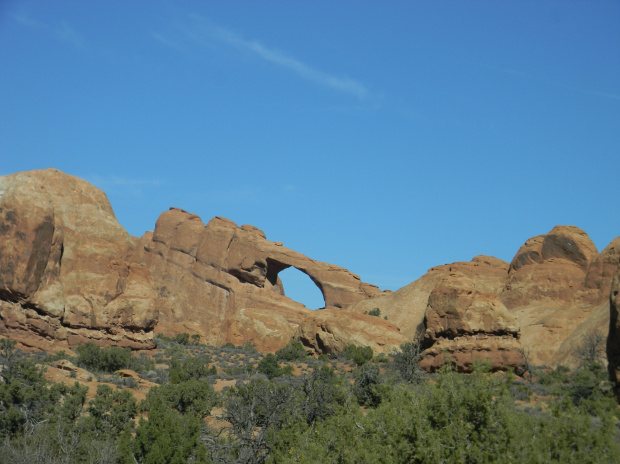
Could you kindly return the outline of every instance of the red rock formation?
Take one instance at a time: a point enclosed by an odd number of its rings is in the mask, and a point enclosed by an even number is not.
[[[610,291],[610,317],[609,332],[606,349],[608,362],[608,367],[610,378],[616,385],[619,399],[620,399],[620,316],[620,267],[617,267],[615,275],[613,278]]]
[[[508,263],[493,257],[480,255],[475,257],[469,262],[460,262],[434,267],[421,277],[410,284],[394,292],[385,293],[380,296],[351,305],[345,309],[351,312],[365,313],[375,308],[380,309],[382,316],[387,316],[389,321],[396,325],[407,338],[411,339],[423,336],[425,330],[424,319],[429,297],[434,288],[447,276],[455,272],[462,273],[475,281],[477,290],[492,293],[501,293],[508,270]]]
[[[512,260],[508,277],[500,298],[519,322],[521,330],[521,343],[529,353],[531,361],[537,365],[555,366],[559,364],[572,365],[576,362],[572,354],[584,335],[594,332],[606,332],[609,315],[608,297],[611,280],[609,261],[616,253],[612,244],[599,255],[595,246],[585,232],[575,226],[556,226],[547,234],[529,239],[520,249]]]
[[[518,371],[522,363],[521,347],[518,341],[519,335],[519,326],[517,320],[512,316],[501,302],[496,293],[478,290],[476,281],[460,272],[451,272],[434,288],[429,297],[425,317],[426,330],[424,336],[423,345],[428,348],[424,351],[421,367],[433,371],[450,359],[460,371],[469,371],[476,360],[489,362],[492,370],[503,370],[510,368]]]
[[[493,257],[477,256],[469,262],[459,262],[432,268],[418,280],[392,293],[351,305],[346,311],[361,313],[376,308],[401,330],[408,339],[424,338],[426,348],[422,365],[426,370],[434,370],[444,363],[444,357],[450,358],[461,371],[468,371],[476,358],[490,361],[494,370],[519,365],[520,347],[518,339],[518,325],[497,297],[502,291],[509,267],[508,263]]]
[[[619,284],[611,282],[620,258],[620,236],[599,254],[586,233],[573,226],[557,226],[547,234],[528,239],[509,264],[495,258],[479,256],[468,262],[437,266],[413,283],[395,292],[383,292],[341,267],[318,262],[268,239],[262,231],[250,225],[239,226],[223,218],[213,218],[206,226],[198,216],[174,208],[160,215],[154,230],[139,239],[129,236],[120,226],[104,193],[80,179],[49,169],[0,177],[0,336],[8,336],[27,346],[49,349],[70,346],[89,340],[141,349],[151,347],[154,331],[171,335],[184,332],[201,335],[204,342],[211,344],[253,342],[262,351],[274,351],[296,336],[315,351],[335,351],[350,343],[369,345],[376,351],[388,352],[407,339],[423,335],[426,346],[424,365],[432,371],[447,354],[465,371],[477,356],[490,360],[494,368],[515,367],[518,349],[529,350],[532,363],[552,366],[571,363],[571,354],[584,335],[609,328],[611,290],[611,363],[617,341],[617,302],[612,294]],[[278,273],[291,266],[307,274],[322,292],[328,309],[314,312],[286,297]],[[378,307],[386,320],[362,314]],[[612,361],[610,369],[614,370],[620,361]]]
[[[583,292],[586,273],[590,263],[598,254],[597,249],[586,233],[574,226],[556,226],[547,235],[531,238],[522,246],[513,259],[510,266],[509,277],[502,295],[502,300],[507,307],[511,309],[520,306],[529,305],[536,302],[547,302],[572,301]]]
[[[227,219],[216,217],[205,226],[197,216],[175,208],[160,215],[153,234],[141,238],[142,247],[138,259],[148,266],[159,290],[158,306],[160,315],[157,331],[171,333],[187,331],[200,334],[207,343],[218,344],[227,342],[242,343],[251,340],[264,350],[275,350],[287,344],[303,320],[312,314],[310,310],[286,297],[277,274],[291,265],[307,274],[322,292],[327,307],[341,308],[350,304],[382,293],[377,287],[361,282],[359,277],[340,267],[315,261],[280,244],[267,240],[263,232],[252,226],[245,225],[240,227]]]
[[[148,270],[127,259],[135,243],[118,223],[105,194],[84,181],[51,169],[0,176],[0,335],[8,336],[27,346],[52,349],[59,343],[71,345],[89,340],[139,348],[152,348],[152,330],[157,321],[154,303],[155,292]]]
[[[304,320],[297,330],[296,336],[305,346],[318,353],[340,353],[345,346],[352,344],[360,346],[370,346],[375,353],[389,353],[408,340],[395,325],[379,317],[350,312],[345,313],[337,309],[328,309],[314,312]]]
[[[267,239],[262,231],[248,224],[240,227],[223,218],[214,218],[205,226],[197,216],[174,208],[161,215],[153,233],[148,233],[139,240],[129,236],[118,223],[104,193],[84,181],[52,169],[17,174],[0,178],[0,335],[14,338],[24,345],[48,349],[91,341],[129,346],[136,349],[153,347],[153,329],[171,335],[181,332],[199,333],[208,344],[251,342],[264,351],[279,349],[288,342],[311,311],[285,296],[277,273],[292,266],[307,274],[322,292],[327,307],[340,308],[382,293],[377,287],[362,282],[359,277],[340,267],[316,261]]]

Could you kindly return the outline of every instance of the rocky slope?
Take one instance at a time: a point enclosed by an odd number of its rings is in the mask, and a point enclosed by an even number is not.
[[[534,365],[571,364],[571,353],[586,333],[609,331],[611,314],[610,358],[618,359],[617,301],[610,293],[620,258],[620,236],[600,253],[584,231],[572,226],[557,226],[547,234],[528,239],[510,263],[486,256],[432,268],[423,277],[395,292],[384,292],[343,268],[319,262],[267,239],[261,230],[217,217],[204,224],[198,216],[173,208],[161,214],[153,230],[140,238],[131,237],[118,223],[104,193],[84,181],[52,169],[0,176],[0,335],[18,340],[22,345],[49,350],[91,341],[140,349],[152,348],[154,333],[172,335],[183,332],[200,335],[203,342],[214,345],[252,341],[261,351],[275,351],[294,337],[314,352],[336,352],[349,343],[371,345],[376,352],[389,352],[407,339],[420,338],[425,349],[422,365],[432,371],[449,357],[464,371],[479,357],[490,361],[494,369],[521,368],[524,353]],[[327,308],[315,312],[286,297],[278,273],[292,266],[307,274],[322,292]],[[377,307],[388,320],[366,314]],[[615,373],[619,361],[609,367]]]

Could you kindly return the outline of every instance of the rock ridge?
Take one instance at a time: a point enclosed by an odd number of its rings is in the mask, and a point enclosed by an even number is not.
[[[152,349],[155,334],[173,335],[184,332],[200,335],[202,342],[213,345],[254,343],[261,351],[276,351],[294,338],[301,340],[309,352],[335,353],[350,343],[369,345],[377,352],[389,353],[405,341],[419,338],[425,348],[422,365],[432,371],[447,359],[466,372],[478,358],[488,361],[493,369],[521,369],[525,352],[535,365],[571,364],[571,354],[583,336],[598,331],[608,334],[609,375],[619,377],[618,268],[620,261],[620,236],[600,252],[584,231],[574,226],[556,226],[545,234],[527,239],[509,263],[489,256],[433,267],[422,277],[395,292],[383,291],[342,267],[314,260],[266,237],[260,228],[246,224],[240,226],[219,215],[204,223],[199,216],[175,207],[160,214],[153,230],[138,238],[130,236],[118,223],[105,193],[86,182],[52,168],[0,176],[0,336],[9,336],[25,346],[52,351],[90,341],[139,349]],[[306,274],[323,294],[326,308],[314,312],[287,297],[278,273],[292,266]],[[379,309],[380,319],[367,313]]]

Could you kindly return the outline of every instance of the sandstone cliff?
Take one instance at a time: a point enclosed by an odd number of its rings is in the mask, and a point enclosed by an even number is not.
[[[620,237],[599,253],[585,232],[573,226],[556,226],[548,234],[531,238],[520,248],[510,264],[491,257],[477,256],[470,262],[460,262],[433,268],[415,282],[392,293],[352,305],[346,310],[361,313],[377,307],[408,337],[423,339],[425,348],[423,366],[432,371],[448,357],[462,370],[468,370],[476,358],[488,360],[493,369],[512,368],[519,371],[525,354],[533,365],[574,365],[573,353],[585,335],[597,332],[607,334],[610,314],[609,297],[613,274],[617,271],[620,252]]]
[[[377,352],[389,352],[405,341],[420,337],[425,348],[422,365],[432,371],[448,357],[462,370],[468,370],[477,358],[488,359],[494,369],[520,368],[525,352],[534,365],[572,364],[571,354],[585,334],[609,331],[610,372],[616,375],[618,367],[617,289],[620,237],[599,253],[585,232],[573,226],[557,226],[548,233],[528,239],[509,264],[494,257],[478,256],[471,260],[434,267],[419,279],[395,292],[383,292],[342,267],[319,262],[267,239],[261,229],[217,217],[204,224],[199,216],[174,208],[161,214],[153,230],[140,238],[131,237],[118,223],[104,193],[84,181],[52,169],[0,176],[0,335],[18,340],[22,345],[51,350],[89,341],[145,349],[152,347],[154,333],[173,335],[183,332],[198,334],[208,344],[253,342],[261,351],[274,351],[296,337],[312,352],[337,352],[350,343],[369,345]],[[291,266],[308,275],[322,293],[327,307],[314,312],[287,297],[277,274]],[[386,320],[366,314],[377,307]]]
[[[223,218],[214,218],[206,225],[195,215],[173,208],[160,216],[154,231],[138,239],[130,236],[118,223],[104,193],[86,182],[53,169],[0,176],[0,335],[18,340],[22,345],[51,350],[91,341],[143,349],[153,347],[153,333],[173,334],[184,332],[201,335],[204,342],[212,344],[253,342],[261,351],[272,351],[285,345],[297,332],[303,321],[315,313],[285,296],[278,273],[292,265],[307,274],[322,292],[327,308],[337,309],[383,293],[376,287],[366,283],[344,268],[316,261],[267,239],[262,231],[248,224],[240,227]],[[382,336],[390,333],[399,341],[399,328],[389,324],[377,339],[365,338],[377,351],[388,350]],[[357,329],[376,334],[373,319],[353,317]],[[361,338],[355,331],[341,330],[339,340],[353,342]],[[346,315],[340,325],[346,327]]]
[[[118,223],[105,194],[84,181],[51,169],[0,176],[0,334],[11,337],[26,345],[52,350],[57,345],[72,345],[89,340],[147,349],[152,346],[152,332],[157,322],[154,285],[148,270],[129,259],[134,247],[134,241]]]

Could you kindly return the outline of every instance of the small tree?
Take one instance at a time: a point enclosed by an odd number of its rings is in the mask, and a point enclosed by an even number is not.
[[[280,367],[276,357],[273,354],[269,353],[259,361],[257,369],[259,373],[266,375],[270,379],[275,377],[279,377],[283,375],[283,371]]]
[[[376,364],[370,363],[362,366],[355,370],[355,381],[353,387],[353,391],[360,405],[371,407],[377,407],[381,402],[383,395],[379,368]]]
[[[425,371],[418,366],[421,359],[422,349],[419,339],[412,342],[407,342],[400,345],[400,350],[394,354],[394,367],[405,382],[412,383],[419,383],[424,377]]]
[[[589,366],[595,363],[599,363],[600,364],[605,355],[604,346],[607,337],[600,332],[593,332],[582,337],[582,341],[573,354],[579,362],[581,367]]]

